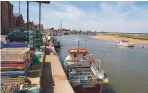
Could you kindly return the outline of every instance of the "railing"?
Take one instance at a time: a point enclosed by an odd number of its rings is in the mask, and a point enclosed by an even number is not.
[[[101,61],[99,60],[94,63],[92,63],[91,68],[91,69],[95,75],[98,79],[103,79],[104,77],[104,72],[100,67]]]

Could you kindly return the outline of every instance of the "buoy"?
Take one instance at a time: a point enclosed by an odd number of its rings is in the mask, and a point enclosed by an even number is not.
[[[109,81],[108,77],[107,79],[106,77],[103,81],[104,83],[108,83]]]

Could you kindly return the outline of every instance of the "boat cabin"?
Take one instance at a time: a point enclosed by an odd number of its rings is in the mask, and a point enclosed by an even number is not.
[[[130,42],[127,40],[121,40],[120,42],[126,43]]]
[[[70,81],[70,83],[71,83],[73,87],[80,85],[82,85],[82,86],[84,89],[86,84],[89,87],[94,87],[96,84],[104,82],[102,80],[104,77],[103,72],[104,74],[103,70],[100,69],[99,63],[99,61],[97,65],[97,63],[94,59],[93,54],[89,54],[87,50],[84,48],[72,48],[74,49],[69,49],[68,51],[69,55],[66,57],[64,63],[65,61],[64,67],[65,65],[65,72],[67,76],[67,77]],[[97,78],[99,77],[100,79]],[[89,86],[90,85],[92,86]]]
[[[64,59],[68,62],[65,63],[69,63],[66,65],[77,66],[75,65],[80,66],[89,66],[91,62],[94,62],[94,58],[91,54],[90,56],[88,52],[85,48],[78,48],[80,49],[76,48],[71,48],[73,49],[69,49],[68,51],[69,55]]]

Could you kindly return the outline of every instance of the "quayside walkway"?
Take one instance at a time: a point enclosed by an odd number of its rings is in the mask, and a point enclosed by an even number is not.
[[[43,71],[42,75],[43,75],[41,82],[42,84],[42,92],[40,93],[74,93],[74,91],[66,77],[65,73],[59,60],[58,56],[56,54],[54,46],[50,46],[52,45],[46,47],[50,49],[50,55],[46,55],[45,64],[44,62]],[[43,62],[42,59],[41,62]]]

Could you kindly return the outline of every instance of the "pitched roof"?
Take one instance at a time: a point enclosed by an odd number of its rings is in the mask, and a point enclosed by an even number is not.
[[[22,14],[17,13],[13,13],[13,15],[16,17],[18,17]]]

